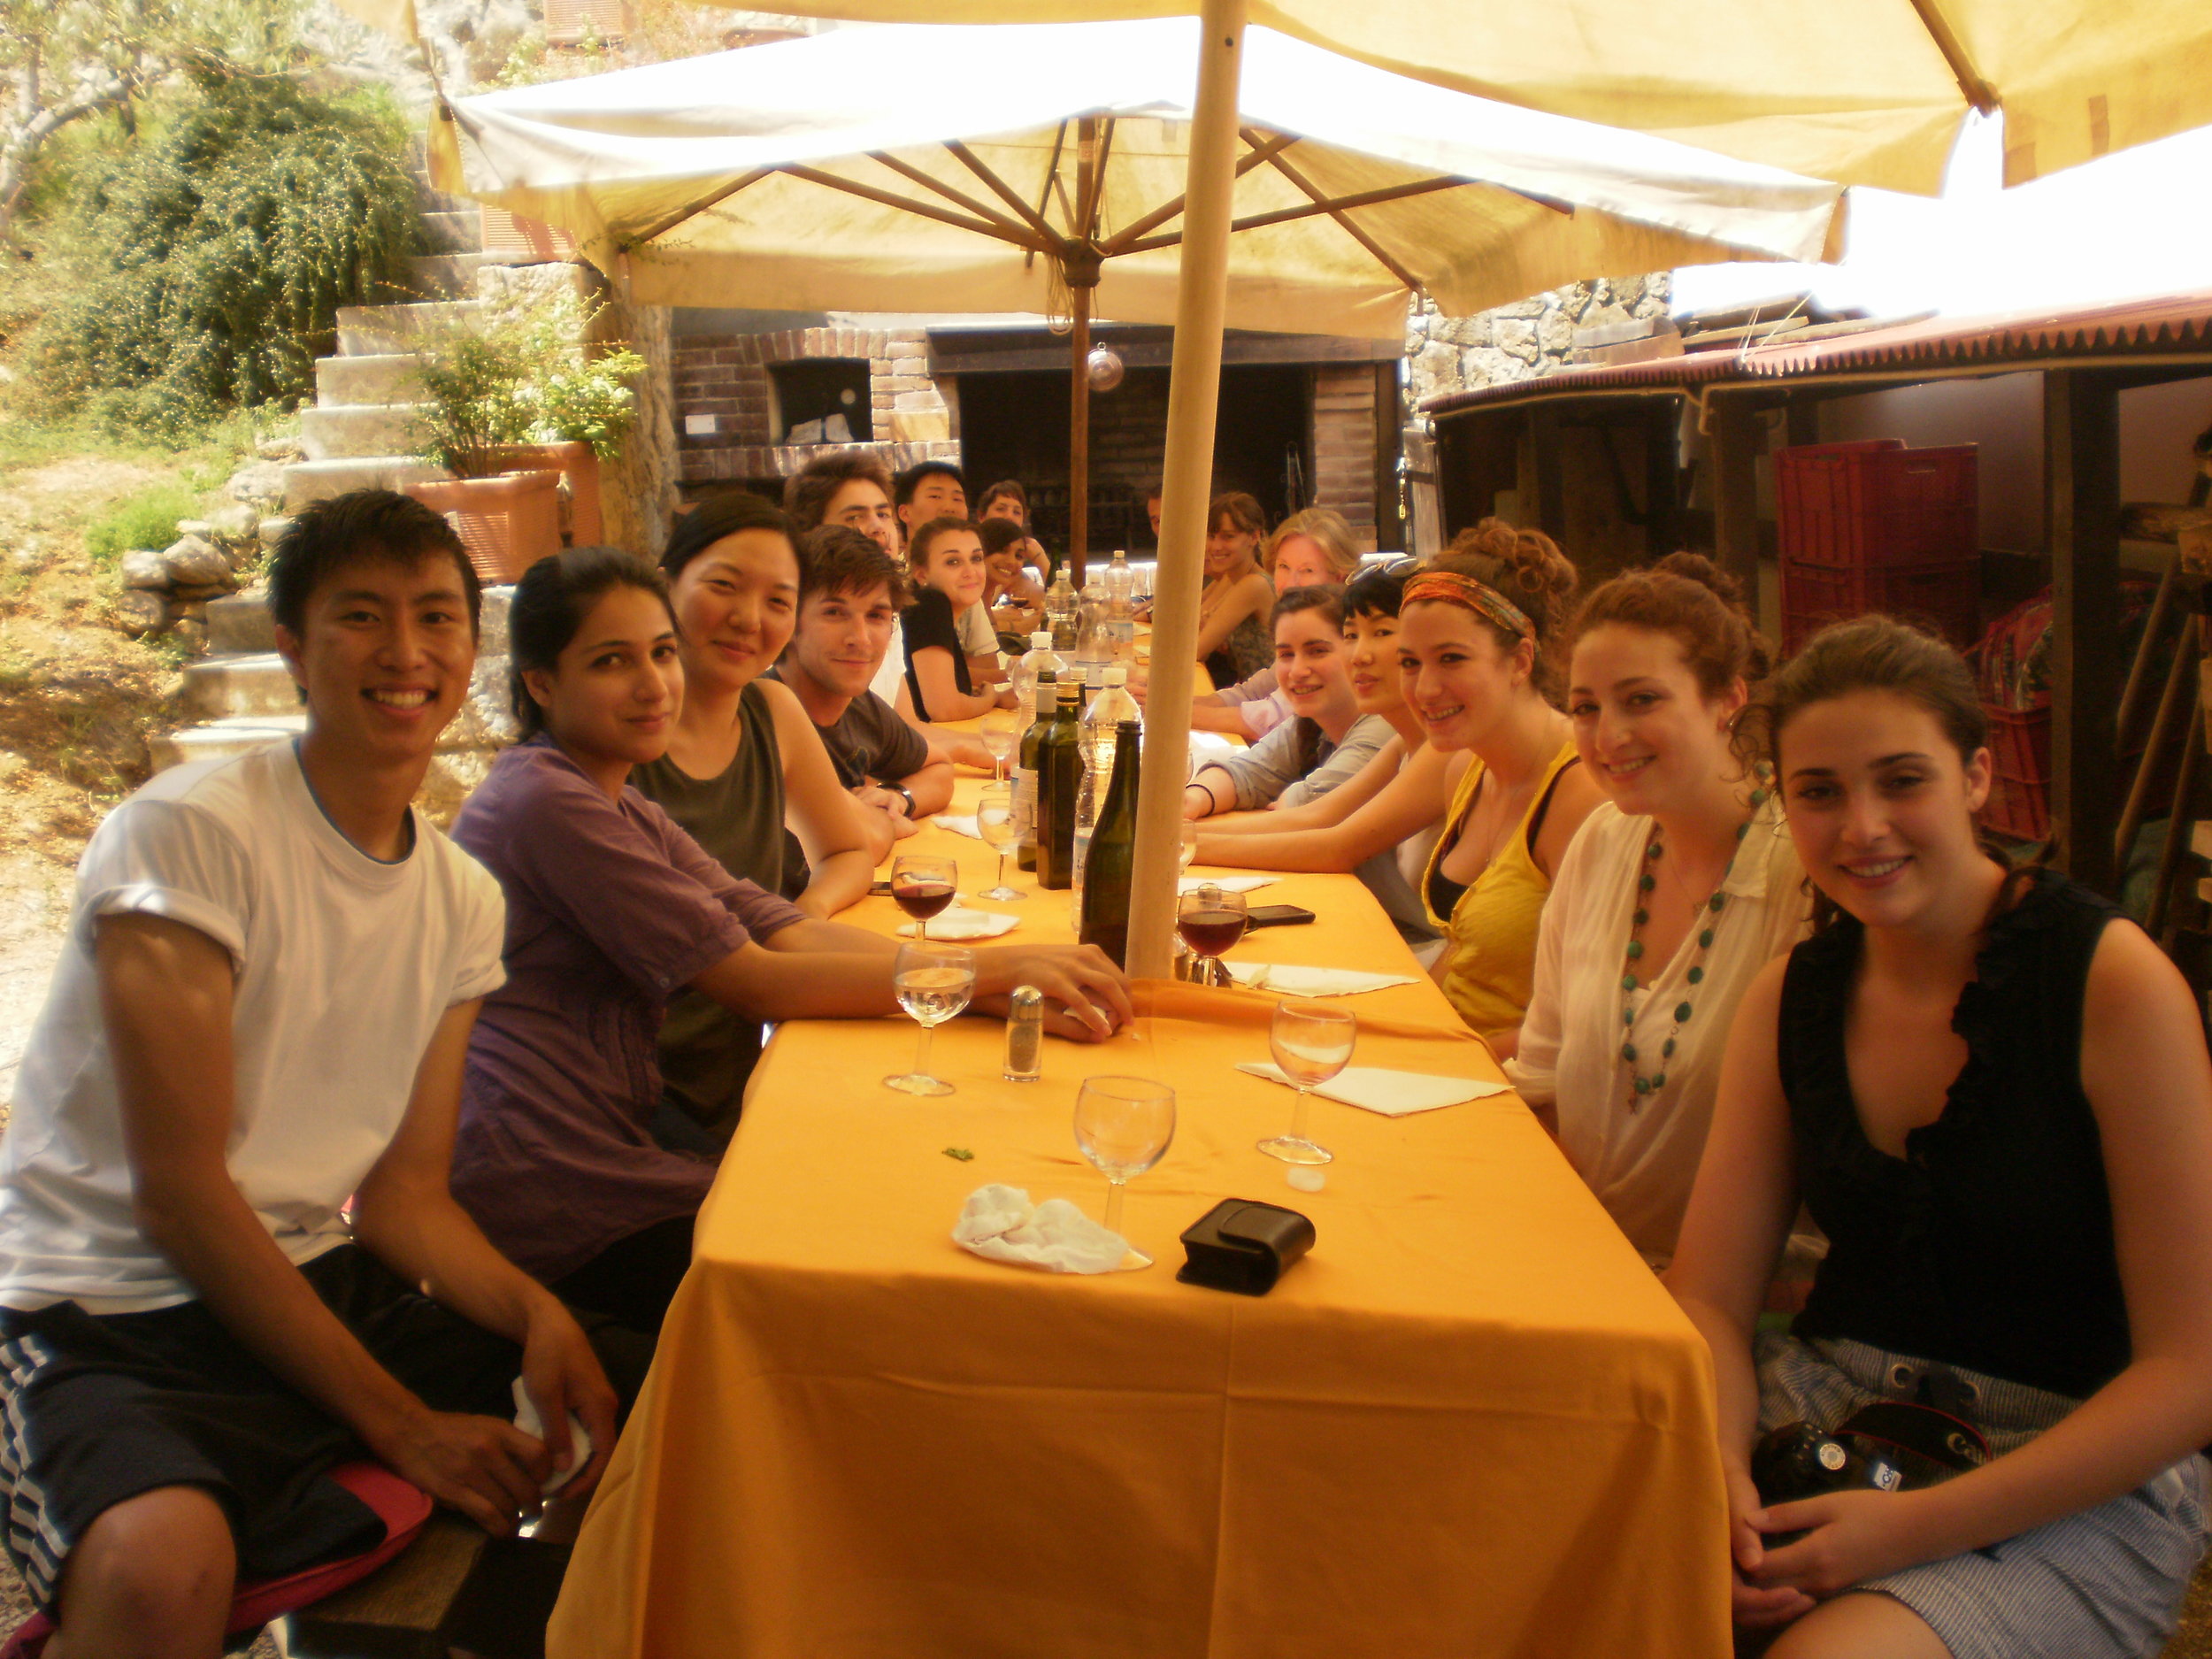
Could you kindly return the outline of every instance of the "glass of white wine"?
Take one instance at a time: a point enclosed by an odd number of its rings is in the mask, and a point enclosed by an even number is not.
[[[1006,763],[1011,756],[1018,741],[1013,717],[1010,713],[995,713],[986,717],[979,726],[979,737],[994,761],[994,782],[1004,780]]]
[[[985,786],[979,795],[976,818],[979,836],[999,856],[995,886],[977,895],[980,898],[1001,902],[1025,901],[1026,894],[1008,885],[1005,875],[1006,856],[1019,846],[1022,828],[1015,811],[1013,783],[994,783]]]
[[[974,952],[962,947],[918,941],[901,945],[894,964],[894,985],[900,1006],[922,1026],[916,1065],[910,1073],[885,1077],[884,1087],[913,1095],[933,1096],[954,1093],[954,1085],[928,1074],[928,1056],[933,1027],[964,1012],[972,996],[975,978]]]
[[[1271,1024],[1271,1050],[1276,1064],[1298,1090],[1289,1133],[1259,1141],[1256,1149],[1288,1164],[1315,1165],[1332,1163],[1334,1154],[1311,1141],[1307,1133],[1312,1088],[1337,1076],[1348,1065],[1356,1044],[1356,1023],[1354,1015],[1310,999],[1286,999],[1279,1003]]]
[[[1178,862],[1179,872],[1187,872],[1193,863],[1198,847],[1199,826],[1196,821],[1185,819],[1179,823],[1178,842]]]
[[[1074,1139],[1085,1156],[1107,1177],[1110,1186],[1102,1225],[1110,1232],[1120,1233],[1125,1183],[1155,1165],[1171,1145],[1176,1125],[1176,1097],[1172,1087],[1149,1079],[1110,1075],[1086,1079],[1080,1086],[1073,1119]],[[1133,1247],[1124,1266],[1150,1266],[1154,1258]]]

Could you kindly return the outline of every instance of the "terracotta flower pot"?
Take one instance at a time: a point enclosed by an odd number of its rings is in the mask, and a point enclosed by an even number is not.
[[[558,472],[538,470],[495,477],[416,482],[407,485],[405,493],[445,515],[455,526],[481,580],[488,584],[511,583],[540,558],[560,552]]]
[[[563,529],[568,545],[588,546],[600,544],[603,539],[599,463],[589,444],[581,441],[555,443],[503,446],[488,451],[493,465],[503,471],[524,471],[552,468],[560,471],[565,488]]]

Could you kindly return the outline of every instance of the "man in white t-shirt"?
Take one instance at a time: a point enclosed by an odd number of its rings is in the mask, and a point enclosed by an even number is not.
[[[587,1425],[594,1451],[569,1494],[589,1487],[612,1444],[617,1402],[581,1330],[556,1298],[495,1252],[447,1192],[464,1059],[479,999],[503,981],[503,902],[495,880],[411,809],[439,735],[465,696],[475,657],[478,587],[460,542],[441,515],[391,492],[364,491],[303,509],[275,551],[269,582],[279,647],[301,688],[309,724],[297,741],[165,772],[111,813],[82,857],[66,949],[22,1064],[0,1164],[0,1484],[10,1502],[6,1544],[71,1659],[109,1654],[217,1655],[235,1580],[276,1577],[373,1547],[382,1524],[326,1471],[364,1455],[500,1533],[538,1509],[543,1483],[574,1463],[570,1412]],[[547,1429],[543,1441],[509,1423],[518,1372]]]

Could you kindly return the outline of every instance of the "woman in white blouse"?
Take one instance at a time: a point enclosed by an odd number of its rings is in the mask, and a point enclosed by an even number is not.
[[[1568,706],[1580,757],[1608,800],[1589,815],[1563,859],[1540,923],[1532,997],[1509,1076],[1555,1131],[1569,1159],[1634,1245],[1656,1267],[1671,1259],[1709,1124],[1727,1032],[1737,1002],[1760,968],[1802,937],[1810,907],[1800,865],[1774,802],[1734,754],[1732,729],[1765,664],[1763,649],[1727,577],[1696,555],[1678,554],[1609,581],[1589,595],[1573,624]]]

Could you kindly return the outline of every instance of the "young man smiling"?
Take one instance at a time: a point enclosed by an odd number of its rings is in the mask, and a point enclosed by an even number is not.
[[[910,596],[906,572],[867,536],[849,527],[826,524],[808,533],[802,541],[802,595],[795,634],[774,673],[797,697],[819,732],[841,780],[859,802],[886,815],[899,838],[912,833],[919,818],[942,810],[950,801],[954,776],[949,761],[933,757],[928,741],[869,687],[889,651],[898,613]]]
[[[475,657],[478,588],[459,541],[442,517],[402,495],[367,490],[303,510],[275,552],[270,583],[279,648],[302,690],[309,726],[298,741],[166,772],[110,814],[81,860],[70,938],[24,1061],[0,1167],[0,1369],[8,1432],[0,1438],[0,1484],[11,1500],[7,1545],[68,1655],[216,1655],[235,1578],[276,1576],[370,1548],[382,1528],[326,1471],[365,1454],[496,1532],[540,1508],[541,1482],[572,1459],[570,1410],[590,1428],[595,1455],[573,1491],[589,1486],[611,1446],[617,1402],[580,1329],[553,1296],[495,1252],[447,1192],[464,1058],[479,999],[502,981],[504,906],[495,881],[411,809],[438,736],[465,696]],[[507,1422],[518,1371],[549,1431],[543,1443]]]

